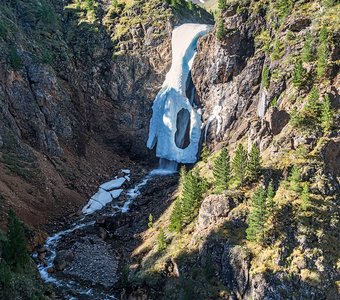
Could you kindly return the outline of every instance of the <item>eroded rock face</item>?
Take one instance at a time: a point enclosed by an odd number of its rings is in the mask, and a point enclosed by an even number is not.
[[[215,227],[219,224],[224,221],[232,209],[236,207],[243,199],[242,195],[235,193],[228,193],[220,195],[210,195],[204,199],[201,205],[198,217],[197,225],[197,229],[200,230],[205,229],[212,225]]]

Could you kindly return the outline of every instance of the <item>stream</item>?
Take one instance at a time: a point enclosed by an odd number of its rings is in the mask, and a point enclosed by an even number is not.
[[[57,248],[62,239],[78,230],[83,230],[95,225],[96,221],[93,219],[93,215],[89,214],[82,217],[66,229],[58,232],[52,235],[47,238],[43,248],[46,253],[43,260],[39,259],[39,252],[34,252],[33,257],[37,264],[40,275],[44,282],[52,285],[56,287],[58,291],[62,293],[65,298],[70,300],[83,299],[117,299],[114,295],[109,294],[102,289],[98,289],[84,286],[86,285],[74,280],[70,280],[62,279],[53,272],[50,271],[54,269],[54,263],[57,256]],[[150,172],[132,187],[121,194],[126,197],[125,201],[119,205],[115,203],[115,201],[107,205],[112,211],[108,213],[98,213],[102,217],[114,217],[128,212],[132,203],[141,193],[141,189],[152,179],[161,176],[165,176],[173,174],[177,171],[173,169],[155,169]]]

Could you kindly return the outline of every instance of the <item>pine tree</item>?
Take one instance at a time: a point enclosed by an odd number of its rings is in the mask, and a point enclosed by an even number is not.
[[[199,207],[202,200],[203,190],[202,181],[197,171],[193,170],[187,174],[184,184],[183,188],[182,199],[182,216],[183,224],[186,225],[190,223],[197,216]]]
[[[225,35],[224,24],[224,20],[220,17],[218,21],[218,25],[216,35],[218,40],[222,40],[223,39]]]
[[[148,228],[152,228],[153,226],[153,216],[150,212],[148,219]]]
[[[165,236],[164,231],[163,229],[160,229],[160,231],[157,237],[158,245],[158,251],[160,252],[166,249],[166,240]]]
[[[4,246],[3,253],[3,257],[7,264],[13,268],[14,270],[19,271],[25,268],[29,261],[29,258],[26,244],[26,240],[23,227],[21,223],[17,218],[13,210],[9,210],[8,215],[8,227],[7,240]]]
[[[228,152],[226,148],[223,148],[218,156],[215,160],[214,163],[213,172],[215,184],[215,191],[216,193],[220,193],[227,189],[229,183],[231,170],[230,169],[230,158]]]
[[[263,70],[262,71],[262,76],[261,81],[262,85],[264,88],[268,88],[270,83],[270,77],[269,70],[268,66],[264,66]]]
[[[301,189],[300,185],[301,179],[300,173],[297,167],[298,166],[293,166],[291,170],[291,174],[289,178],[290,184],[291,191],[292,190],[296,192],[299,192]]]
[[[319,44],[317,50],[317,68],[316,66],[317,74],[318,78],[321,78],[325,76],[327,68],[327,62],[329,54],[328,37],[328,33],[327,29],[324,25],[320,30],[319,37]]]
[[[248,161],[247,163],[247,153],[245,149],[242,144],[239,144],[237,149],[235,153],[235,156],[232,163],[233,170],[234,176],[239,185],[243,185],[245,181],[245,179]]]
[[[248,178],[252,181],[256,180],[260,176],[262,167],[261,164],[261,159],[260,150],[256,144],[254,143],[251,148],[250,155],[249,153],[249,158],[248,162],[247,167]]]
[[[259,241],[263,239],[264,235],[265,223],[267,218],[266,199],[266,192],[261,186],[254,194],[252,198],[251,206],[250,211],[248,217],[248,227],[246,230],[247,239],[251,241]]]
[[[302,185],[302,189],[300,199],[301,197],[302,205],[302,209],[305,210],[306,210],[309,204],[310,200],[309,186],[308,182],[304,182]]]
[[[307,102],[304,108],[304,111],[307,117],[315,122],[319,123],[318,120],[320,114],[319,95],[318,88],[317,90],[316,86],[313,86],[308,96]]]
[[[181,231],[182,227],[182,203],[181,198],[177,198],[175,201],[173,209],[171,214],[169,228],[170,231],[179,233]]]
[[[303,86],[305,81],[306,71],[303,66],[302,60],[300,58],[295,65],[293,70],[293,74],[292,78],[293,84],[295,87],[301,87]]]
[[[306,36],[306,39],[303,48],[301,57],[303,62],[309,62],[313,61],[313,41],[312,37],[310,33],[309,32]]]
[[[205,163],[209,162],[208,161],[208,151],[206,143],[205,142],[202,146],[201,155],[201,161],[203,161]]]
[[[267,211],[269,216],[272,216],[274,209],[274,204],[275,206],[274,200],[275,192],[273,184],[273,181],[271,180],[268,186],[267,193],[266,203]]]
[[[325,95],[324,100],[322,103],[321,108],[321,126],[323,130],[324,134],[327,134],[330,130],[332,126],[333,122],[333,113],[330,99],[328,95]]]

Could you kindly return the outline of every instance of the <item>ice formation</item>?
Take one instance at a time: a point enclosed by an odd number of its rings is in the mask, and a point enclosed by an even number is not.
[[[102,209],[106,205],[112,201],[112,200],[118,198],[122,194],[123,190],[121,188],[125,181],[130,181],[130,170],[126,169],[121,170],[125,174],[129,174],[122,177],[117,177],[114,179],[100,185],[98,190],[90,199],[86,205],[81,211],[85,214],[91,214],[96,211]]]
[[[198,38],[206,34],[212,27],[208,25],[198,24],[183,24],[173,30],[172,37],[172,64],[161,89],[157,95],[153,105],[153,115],[150,122],[149,137],[146,145],[151,149],[156,146],[156,156],[171,161],[175,161],[181,163],[192,163],[196,162],[197,158],[198,147],[201,135],[201,114],[191,104],[186,95],[187,82],[192,65],[196,52],[196,46]],[[186,130],[180,128],[186,128],[190,123],[189,136],[189,143],[187,147],[180,147],[184,142]],[[183,118],[178,118],[184,110]]]
[[[218,135],[221,130],[222,124],[222,119],[219,114],[221,112],[222,108],[221,106],[217,105],[213,108],[213,111],[209,118],[208,119],[206,124],[204,137],[204,141],[207,142],[207,137],[209,128],[212,122],[212,121],[216,120],[217,122],[216,133],[215,131],[216,136]]]

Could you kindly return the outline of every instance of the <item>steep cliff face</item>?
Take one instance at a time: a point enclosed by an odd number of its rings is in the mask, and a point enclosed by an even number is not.
[[[136,297],[143,293],[154,299],[339,299],[339,251],[332,246],[339,243],[339,202],[340,196],[339,173],[340,149],[339,138],[339,24],[336,12],[340,6],[335,2],[304,1],[226,1],[213,31],[198,41],[198,53],[193,66],[192,77],[198,96],[196,100],[203,111],[202,141],[210,151],[209,155],[203,152],[201,161],[194,168],[208,187],[203,200],[197,199],[199,210],[190,212],[198,217],[188,223],[186,200],[193,186],[180,187],[174,205],[159,218],[153,229],[147,230],[142,236],[143,243],[135,250],[130,270],[130,286],[135,289],[131,294]],[[237,185],[234,164],[232,163],[228,189],[216,196],[215,160],[222,147],[226,146],[233,162],[236,149],[241,143],[249,152],[253,144],[258,146],[262,159],[262,172],[256,177]],[[262,207],[263,226],[262,237],[251,241],[249,233],[256,191],[269,188],[270,182],[274,191],[274,209],[270,214]],[[166,248],[158,251],[160,227],[165,232]],[[174,234],[174,218],[183,227]],[[246,168],[248,158],[245,154],[241,163]]]
[[[161,1],[122,2],[114,4],[110,1],[95,2],[63,1],[18,1],[1,4],[0,41],[0,67],[2,71],[0,77],[0,142],[1,160],[0,190],[2,207],[14,207],[25,222],[32,225],[44,224],[52,216],[64,210],[71,212],[85,201],[89,193],[93,192],[98,181],[111,177],[121,168],[132,165],[128,160],[151,161],[155,158],[145,145],[151,113],[151,104],[163,81],[171,59],[170,40],[172,26],[186,20],[210,20],[208,14],[191,14],[183,7],[177,11]]]

